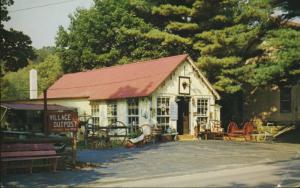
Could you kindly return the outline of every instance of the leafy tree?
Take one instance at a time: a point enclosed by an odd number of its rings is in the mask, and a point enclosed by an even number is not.
[[[161,47],[140,39],[139,37],[135,37],[136,33],[149,31],[151,27],[129,10],[129,1],[107,0],[102,1],[95,1],[95,5],[89,9],[83,9],[77,10],[75,14],[71,18],[71,23],[68,29],[60,27],[57,35],[56,42],[59,53],[63,63],[62,65],[65,72],[73,72],[97,67],[110,66],[117,63],[122,64],[130,61],[143,59],[144,58],[164,56],[165,50]],[[128,30],[129,28],[134,30]]]
[[[25,67],[28,63],[28,59],[31,58],[31,59],[35,57],[35,55],[33,49],[31,45],[31,41],[29,37],[21,32],[12,29],[6,30],[3,25],[2,22],[5,22],[9,20],[8,12],[7,7],[13,4],[13,0],[1,0],[1,24],[0,25],[1,53],[0,61],[1,65],[1,75],[8,71],[16,71],[20,68]]]
[[[55,53],[56,52],[56,48],[53,46],[47,46],[43,47],[39,49],[34,49],[36,55],[36,59],[35,57],[34,62],[39,63],[39,62],[43,62],[48,56]]]
[[[133,52],[135,44],[138,43],[135,39],[123,33],[128,28],[136,28],[146,30],[150,27],[140,19],[126,10],[127,2],[125,1],[120,2],[116,0],[112,1],[105,0],[103,1],[95,1],[95,6],[87,10],[82,9],[77,11],[71,18],[71,22],[70,26],[67,30],[61,27],[59,29],[56,42],[61,59],[63,63],[63,68],[65,72],[73,72],[97,67],[110,66],[116,63],[125,63],[129,61],[133,58],[140,55],[141,52],[137,51]],[[139,42],[142,47],[142,42]]]
[[[71,26],[67,29],[60,27],[57,38],[57,44],[63,64],[64,71],[71,72],[99,67],[125,63],[136,60],[186,53],[192,56],[197,61],[197,65],[203,70],[216,89],[224,93],[235,93],[243,91],[246,86],[262,86],[266,83],[274,83],[279,80],[272,74],[268,77],[258,76],[263,67],[267,70],[272,68],[264,57],[268,50],[264,41],[281,41],[282,45],[288,45],[288,40],[282,36],[274,34],[279,27],[270,18],[272,7],[268,0],[253,0],[249,1],[231,0],[188,0],[182,1],[166,0],[162,1],[154,0],[133,0],[121,1],[95,0],[95,7],[85,10],[78,10],[71,18]],[[291,71],[285,71],[281,77],[294,77],[290,74],[295,72],[296,66],[287,66],[288,62],[284,61],[285,66]],[[287,53],[291,53],[296,45],[290,48],[286,48]],[[281,55],[276,51],[273,56],[279,59]],[[290,62],[296,62],[296,56],[290,55],[295,58]]]
[[[58,77],[62,75],[61,63],[57,55],[49,55],[43,62],[35,64],[31,64],[24,68],[20,69],[16,72],[10,72],[4,75],[1,79],[1,100],[7,100],[28,99],[29,97],[29,71],[32,69],[36,69],[38,73],[38,88],[39,94],[45,89],[55,82]]]
[[[10,20],[10,16],[9,18],[8,13],[7,7],[12,5],[13,4],[13,0],[1,0],[1,10],[0,14],[1,18],[1,22],[0,25],[2,29],[5,26],[2,23],[2,21],[6,21]]]
[[[168,0],[161,1],[157,0],[127,0],[123,1],[111,0],[95,0],[95,6],[86,10],[78,10],[71,18],[71,26],[67,29],[60,27],[57,38],[57,43],[65,72],[72,72],[99,67],[125,63],[136,60],[188,53],[196,62],[198,67],[203,70],[216,89],[221,92],[223,99],[223,111],[228,112],[232,109],[241,112],[244,88],[261,87],[271,83],[280,84],[288,82],[292,83],[298,79],[299,63],[299,48],[298,41],[299,31],[291,29],[284,29],[270,18],[274,4],[270,4],[269,0]],[[233,105],[232,100],[237,100]],[[289,2],[296,1],[286,0]]]

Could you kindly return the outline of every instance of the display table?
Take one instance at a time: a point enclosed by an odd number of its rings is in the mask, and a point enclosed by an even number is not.
[[[205,140],[208,140],[209,138],[211,139],[215,139],[213,140],[219,139],[223,140],[224,134],[224,132],[211,132],[210,130],[206,130],[204,131],[199,133],[199,136],[204,137]]]

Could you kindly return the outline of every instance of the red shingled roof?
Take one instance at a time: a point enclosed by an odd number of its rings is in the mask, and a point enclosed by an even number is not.
[[[173,56],[152,60],[104,68],[92,70],[90,71],[66,74],[54,83],[48,90],[47,97],[50,98],[73,98],[86,97],[91,100],[104,99],[115,99],[148,96],[157,89],[166,78],[183,62],[187,59],[188,55],[184,54],[184,55]]]

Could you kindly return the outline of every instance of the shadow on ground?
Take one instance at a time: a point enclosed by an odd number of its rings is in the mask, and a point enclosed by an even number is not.
[[[298,153],[299,156],[297,156],[286,165],[282,166],[280,170],[276,173],[276,175],[281,177],[281,181],[278,184],[282,186],[289,187],[300,187],[300,157],[300,153]]]
[[[179,176],[188,174],[212,172],[222,170],[247,167],[259,164],[269,166],[276,166],[278,170],[269,172],[274,175],[277,182],[268,181],[263,179],[263,183],[258,184],[257,187],[273,187],[278,184],[284,185],[293,185],[300,181],[300,149],[299,144],[265,143],[218,141],[206,140],[208,141],[180,142],[171,142],[128,149],[124,148],[119,148],[100,150],[82,150],[78,152],[78,161],[83,162],[97,164],[95,168],[85,168],[73,170],[65,170],[55,173],[44,171],[42,173],[24,174],[10,174],[3,179],[4,186],[13,187],[67,187],[78,186],[83,187],[89,185],[108,185],[103,183],[113,182],[117,180],[126,181],[148,177],[160,177]],[[235,176],[228,175],[230,179],[222,178],[227,181],[226,187],[250,187],[242,181],[238,182]],[[255,178],[252,179],[247,182],[255,182]],[[213,183],[218,182],[218,179],[213,179]]]
[[[101,156],[99,153],[92,150],[87,150],[79,151],[77,157],[78,161],[83,162],[87,162],[97,164],[97,162],[100,166],[96,168],[73,169],[67,170],[63,170],[56,172],[50,172],[44,171],[31,174],[24,173],[20,174],[14,174],[10,173],[2,178],[2,185],[5,187],[45,187],[49,186],[66,187],[88,184],[97,180],[97,181],[102,180],[100,179],[109,177],[112,178],[116,176],[116,173],[101,173],[101,168],[106,168],[105,165],[112,163],[116,164],[123,161],[128,160],[133,160],[136,158],[134,156],[138,154],[146,151],[150,149],[155,149],[163,147],[169,147],[169,146],[158,144],[153,145],[146,145],[143,147],[138,147],[127,149],[122,147],[113,149],[101,150]]]
[[[296,129],[288,131],[289,132],[283,133],[284,134],[278,136],[275,140],[276,142],[291,143],[300,143],[300,124]]]

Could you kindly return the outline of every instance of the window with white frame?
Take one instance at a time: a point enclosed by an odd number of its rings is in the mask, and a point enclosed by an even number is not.
[[[197,121],[201,124],[206,124],[208,121],[208,107],[209,99],[202,98],[198,98],[200,99],[197,99],[197,118],[198,116]]]
[[[108,103],[107,104],[107,113],[108,125],[110,125],[115,122],[117,121],[117,103],[115,102],[110,102]]]
[[[170,98],[168,97],[158,97],[157,100],[157,126],[161,128],[163,132],[167,132],[165,131],[169,128],[170,122]]]
[[[127,101],[128,113],[128,125],[139,125],[139,100],[136,98],[132,99],[128,99]]]
[[[91,108],[92,124],[95,125],[99,125],[100,120],[99,115],[99,104],[97,103],[93,103],[92,105],[91,103]]]

